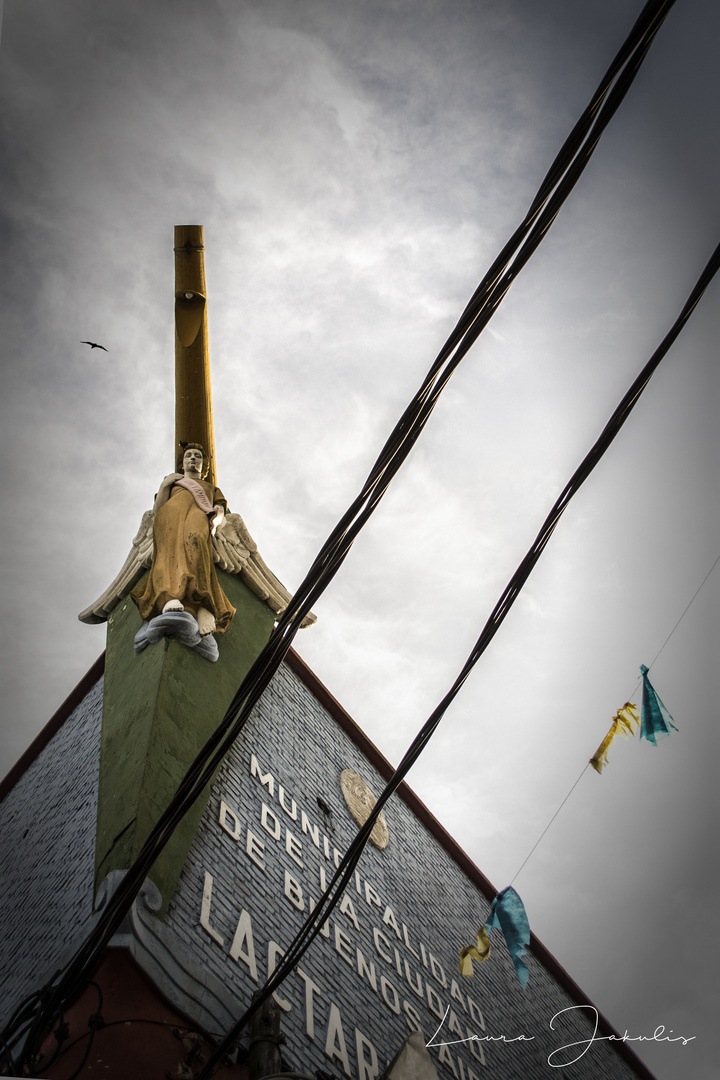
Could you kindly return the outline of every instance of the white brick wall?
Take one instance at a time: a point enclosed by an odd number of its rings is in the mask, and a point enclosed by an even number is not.
[[[38,988],[39,980],[51,974],[72,941],[82,935],[91,918],[103,682],[100,678],[0,804],[0,971],[2,975],[1,1019],[5,1021],[25,995]]]
[[[279,992],[290,1008],[282,1013],[286,1058],[295,1069],[373,1080],[410,1031],[414,1014],[428,1037],[440,1022],[434,1012],[450,1004],[461,1032],[446,1031],[448,1041],[469,1033],[533,1037],[517,1045],[484,1044],[485,1065],[466,1043],[432,1052],[441,1080],[508,1080],[556,1077],[547,1053],[566,1042],[590,1036],[589,1021],[573,1013],[560,1040],[548,1030],[552,1015],[574,1004],[552,975],[531,955],[529,988],[521,990],[498,932],[493,933],[494,954],[470,982],[456,974],[458,951],[486,918],[489,905],[476,886],[404,803],[395,797],[385,810],[391,839],[385,852],[368,845],[349,893],[356,919],[337,911],[330,917],[330,937],[316,939],[300,966],[314,985],[311,1021],[307,1005],[307,981],[295,970]],[[384,783],[372,764],[290,668],[282,666],[221,769],[163,925],[144,909],[135,916],[130,936],[134,955],[175,1004],[211,1031],[242,1012],[267,975],[269,942],[286,947],[303,919],[285,890],[286,873],[302,888],[304,901],[320,895],[320,869],[331,877],[333,847],[344,852],[356,830],[338,787],[341,769],[353,768],[379,793]],[[102,695],[102,679],[78,706],[0,806],[0,960],[3,1018],[57,966],[61,957],[90,926]],[[608,1043],[600,1043],[576,1066],[562,1070],[566,1080],[627,1080],[635,1074]],[[328,841],[330,861],[302,828],[301,811]],[[250,771],[251,753],[276,780],[272,795]],[[219,822],[221,801],[232,809],[241,839],[236,840]],[[248,827],[261,843],[263,869],[246,853]],[[276,841],[261,820],[263,801],[279,823],[280,838]],[[360,971],[357,949],[375,969],[377,988]],[[386,904],[409,937],[397,936],[386,918]],[[252,942],[236,933],[245,912],[250,919]],[[203,889],[212,876],[212,901],[203,921]],[[371,1043],[379,1059],[377,1071],[368,1063],[372,1055],[361,1039]],[[328,824],[316,800],[319,795],[332,809]],[[367,900],[365,881],[377,892],[378,903]],[[385,935],[378,948],[374,929]],[[255,979],[249,959],[254,947]],[[295,799],[297,820],[290,816]]]

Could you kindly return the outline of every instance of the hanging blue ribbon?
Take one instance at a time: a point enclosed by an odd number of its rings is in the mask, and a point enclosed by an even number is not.
[[[512,887],[507,887],[497,894],[492,903],[489,921],[485,925],[486,929],[500,928],[504,936],[519,981],[523,989],[527,984],[530,971],[522,959],[525,947],[530,941],[530,932],[529,921],[522,900]]]
[[[642,712],[640,737],[657,746],[657,738],[670,734],[670,729],[677,730],[672,718],[655,691],[647,676],[649,668],[643,664],[640,667],[643,683]]]

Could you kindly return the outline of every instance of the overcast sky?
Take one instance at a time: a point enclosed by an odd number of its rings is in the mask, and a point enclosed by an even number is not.
[[[361,484],[384,441],[488,266],[521,219],[548,167],[641,9],[640,0],[166,0],[99,4],[93,0],[7,0],[0,57],[3,275],[3,719],[0,774],[9,768],[104,648],[104,630],[76,620],[115,576],[162,476],[173,468],[173,225],[204,224],[219,484],[275,574],[292,590]],[[720,13],[716,0],[678,0],[592,162],[546,239],[449,385],[417,447],[295,645],[304,659],[394,764],[451,681],[560,490],[675,317],[720,237],[717,48]],[[716,477],[718,281],[653,379],[631,420],[566,514],[514,609],[410,777],[410,784],[498,888],[509,884],[638,681],[638,666],[654,659],[720,551]],[[650,673],[679,730],[657,748],[631,740],[615,745],[602,777],[589,770],[516,881],[534,931],[620,1031],[649,1035],[660,1023],[695,1042],[638,1048],[660,1080],[709,1078],[716,1057],[717,841],[718,568],[706,583]]]

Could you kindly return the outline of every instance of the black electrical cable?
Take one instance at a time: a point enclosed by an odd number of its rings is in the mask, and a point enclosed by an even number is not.
[[[22,1063],[30,1062],[61,1004],[86,977],[130,907],[152,865],[179,822],[206,785],[244,725],[254,705],[283,660],[302,621],[338,571],[360,529],[364,526],[422,431],[448,379],[494,313],[515,278],[539,244],[590,159],[600,137],[631,84],[658,30],[676,0],[649,0],[607,72],[590,103],[556,157],[525,218],[481,282],[422,385],[386,443],[361,492],[328,538],[299,589],[276,625],[270,639],[247,674],[221,723],[200,752],[89,936],[55,986],[48,983],[47,1003],[34,1017],[25,1042]],[[13,1035],[7,1028],[1,1037],[14,1043]]]
[[[68,1080],[73,1080],[82,1070],[87,1061],[96,1031],[101,1027],[105,1027],[105,1022],[102,1016],[103,1002],[103,994],[101,986],[93,980],[87,980],[86,984],[94,987],[98,996],[98,1003],[96,1013],[90,1016],[88,1022],[88,1031],[84,1037],[89,1037],[89,1043],[81,1064]],[[57,1045],[49,1060],[42,1063],[42,1068],[36,1063],[35,1070],[39,1076],[48,1071],[63,1054],[69,1051],[79,1040],[79,1038],[63,1049],[63,1045],[69,1037],[69,1025],[65,1022],[61,1012],[59,1024],[55,1032]]]
[[[60,976],[62,969],[58,969],[46,985],[30,994],[18,1004],[7,1023],[0,1037],[10,1055],[11,1062],[8,1066],[2,1065],[2,1075],[18,1076],[23,1074],[17,1071],[12,1059],[10,1047],[18,1045],[29,1031],[35,1021],[38,1009],[41,1013],[45,1009],[50,996],[50,989],[54,981]],[[62,1016],[62,1008],[58,1008],[54,1016]]]
[[[96,1013],[90,1016],[88,1021],[89,1033],[88,1044],[82,1059],[79,1065],[67,1080],[74,1080],[83,1070],[89,1057],[94,1041],[97,1030],[105,1024],[102,1016],[103,996],[101,987],[94,981],[88,979],[88,984],[94,987],[98,996],[98,1005]],[[44,1072],[53,1065],[60,1055],[60,1048],[68,1036],[65,1034],[58,1037],[58,1047],[50,1060],[39,1069],[35,1065],[35,1070],[38,1074]]]
[[[350,881],[380,811],[405,777],[429,741],[443,716],[498,630],[542,553],[567,506],[608,449],[633,410],[652,375],[680,333],[720,265],[720,247],[719,243],[675,322],[620,402],[599,437],[565,486],[545,520],[537,536],[498,600],[458,677],[422,727],[380,796],[367,821],[357,834],[323,895],[299,931],[272,975],[254,998],[253,1003],[239,1019],[194,1080],[209,1080],[214,1066],[232,1047],[253,1015],[284,980],[297,964],[339,900]]]
[[[53,1033],[56,1040],[56,1046],[50,1058],[40,1068],[38,1063],[35,1071],[39,1074],[48,1070],[63,1053],[63,1045],[69,1037],[69,1026],[65,1021],[63,1012],[60,1010],[57,1025]]]
[[[18,1075],[12,1051],[9,1045],[1,1035],[0,1038],[0,1045],[3,1049],[0,1049],[0,1066],[4,1070],[4,1075],[8,1075],[13,1076]]]
[[[44,987],[39,990],[33,992],[20,1002],[11,1015],[7,1023],[1,1038],[5,1041],[5,1035],[9,1032],[17,1032],[18,1028],[22,1029],[22,1025],[29,1022],[25,1017],[26,1012],[30,1011],[30,1018],[33,1015],[31,1011],[34,1004],[41,1001],[44,991]],[[61,974],[61,968],[55,973],[50,981],[51,983]],[[12,1041],[16,1042],[18,1037],[14,1036]]]
[[[210,1039],[222,1037],[211,1033],[205,1032],[191,1026],[184,1025],[177,1021],[163,1021],[146,1018],[131,1017],[107,1022],[91,1027],[62,1048],[61,1052],[54,1055],[52,1060],[36,1070],[39,1075],[45,1072],[61,1057],[67,1054],[86,1039],[92,1039],[96,1031],[101,1027],[103,1031],[119,1026],[134,1025],[147,1025],[161,1027],[185,1034],[198,1036],[201,1043],[206,1047]]]

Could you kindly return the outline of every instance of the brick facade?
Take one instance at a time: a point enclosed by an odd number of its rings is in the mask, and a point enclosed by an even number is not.
[[[101,677],[81,700],[0,802],[0,916],[3,932],[0,936],[0,966],[3,992],[0,1004],[0,1016],[4,1022],[24,995],[39,987],[58,967],[63,957],[81,942],[92,921],[92,898],[103,682]]]
[[[458,952],[488,915],[489,903],[446,850],[399,798],[385,808],[390,838],[385,851],[368,844],[344,906],[331,915],[326,937],[318,937],[281,990],[287,1062],[301,1072],[318,1068],[334,1075],[373,1080],[415,1025],[430,1038],[450,1006],[439,1042],[487,1036],[528,1037],[514,1043],[472,1041],[431,1051],[442,1080],[556,1076],[547,1059],[554,1049],[591,1035],[590,1019],[576,1010],[559,1018],[555,1034],[548,1027],[553,1015],[577,1005],[532,955],[530,985],[523,992],[497,930],[492,958],[469,980],[457,975]],[[166,925],[244,1003],[268,975],[269,951],[288,944],[332,870],[335,851],[344,852],[357,828],[343,799],[338,778],[344,768],[354,769],[377,794],[385,784],[378,771],[287,664],[277,675],[224,764],[169,911]],[[581,1062],[564,1070],[567,1077],[619,1079],[634,1074],[606,1042],[592,1046]],[[330,809],[329,817],[319,806],[318,796]]]
[[[437,1039],[454,1045],[430,1048],[441,1080],[540,1078],[557,1075],[547,1060],[554,1050],[592,1035],[591,1013],[562,984],[540,945],[529,955],[530,983],[521,989],[498,930],[493,932],[493,954],[470,981],[457,974],[458,952],[488,915],[490,886],[441,830],[420,819],[416,797],[407,794],[385,807],[390,841],[383,851],[369,844],[343,902],[280,991],[285,1060],[297,1071],[375,1080],[411,1029],[419,1026],[427,1038],[444,1022]],[[165,920],[160,923],[140,898],[116,943],[126,946],[168,999],[207,1031],[219,1034],[244,1008],[294,934],[357,830],[338,783],[342,769],[354,769],[377,794],[389,769],[348,718],[341,724],[326,700],[301,677],[297,661],[281,668],[222,766]],[[102,678],[74,709],[0,805],[5,887],[1,905],[4,931],[0,960],[5,976],[4,1016],[59,963],[69,943],[80,939],[90,926]],[[621,1080],[648,1072],[627,1062],[608,1041],[592,1045],[580,1061],[563,1069],[564,1080]],[[559,1065],[580,1053],[575,1048],[553,1058]]]

